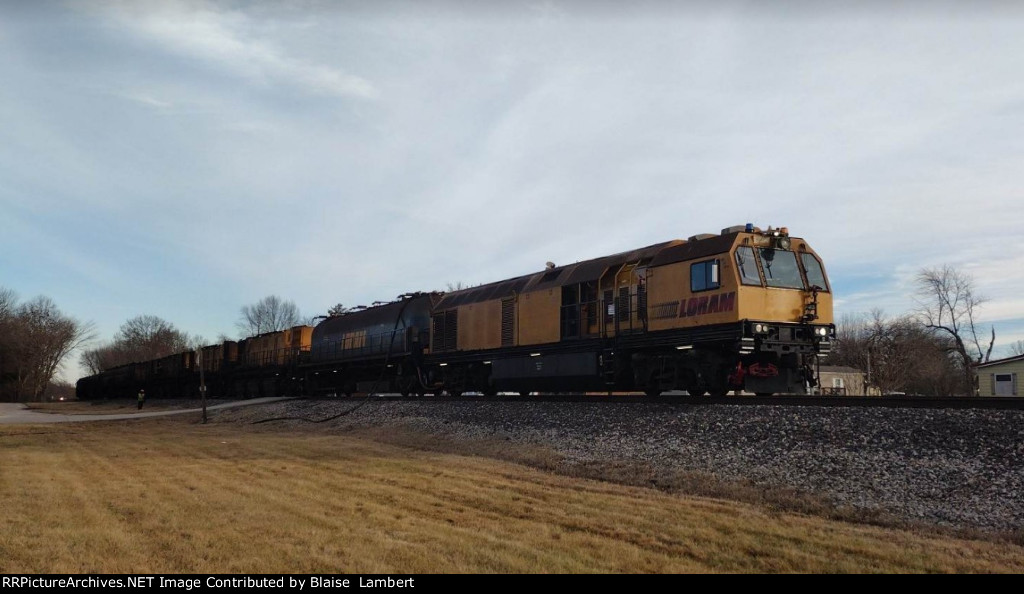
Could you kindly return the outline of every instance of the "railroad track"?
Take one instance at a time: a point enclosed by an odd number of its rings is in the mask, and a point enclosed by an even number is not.
[[[717,397],[706,396],[672,395],[649,396],[641,394],[612,394],[555,393],[551,394],[485,396],[481,395],[450,395],[414,397],[404,398],[396,394],[374,394],[368,399],[375,400],[419,402],[451,402],[456,401],[479,402],[586,402],[606,404],[654,403],[681,405],[790,406],[918,408],[953,409],[1024,409],[1024,398],[1000,397],[911,397],[780,395],[764,397],[742,395]],[[333,397],[327,396],[309,397],[308,400],[364,400],[369,398],[363,394],[350,397]]]

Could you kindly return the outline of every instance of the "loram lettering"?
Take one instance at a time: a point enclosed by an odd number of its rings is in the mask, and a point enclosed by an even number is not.
[[[736,292],[728,292],[719,294],[707,295],[692,297],[688,300],[681,301],[679,308],[679,317],[692,317],[706,314],[733,311],[735,307],[736,296]]]

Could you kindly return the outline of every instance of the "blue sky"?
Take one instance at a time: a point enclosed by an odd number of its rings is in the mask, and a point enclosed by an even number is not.
[[[223,2],[161,1],[0,2],[0,284],[26,298],[43,293],[80,320],[93,321],[104,341],[129,317],[151,313],[212,341],[220,333],[234,335],[240,307],[272,293],[294,301],[305,315],[321,314],[334,303],[367,304],[413,290],[443,289],[448,282],[481,283],[540,270],[546,261],[566,263],[740,224],[787,226],[822,254],[836,291],[838,315],[880,308],[893,315],[912,310],[913,277],[920,268],[950,263],[971,274],[988,301],[981,314],[1003,345],[1024,338],[1024,76],[1024,6],[1011,3],[858,3],[855,10],[806,2],[618,3],[550,2]]]

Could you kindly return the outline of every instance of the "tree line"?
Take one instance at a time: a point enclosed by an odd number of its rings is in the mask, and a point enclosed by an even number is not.
[[[836,347],[828,360],[829,365],[849,366],[866,372],[868,384],[877,388],[884,394],[897,392],[933,395],[975,394],[975,377],[973,365],[990,360],[995,340],[995,328],[990,328],[987,337],[977,319],[979,310],[986,300],[975,292],[971,276],[948,265],[920,271],[916,277],[915,312],[889,318],[881,309],[859,316],[844,316],[837,325]],[[1024,341],[1017,341],[1010,349],[1024,352]]]
[[[73,394],[73,386],[54,380],[73,351],[81,350],[80,364],[88,373],[94,374],[129,363],[156,359],[204,346],[205,340],[198,336],[190,336],[162,318],[152,315],[137,315],[123,323],[112,339],[92,348],[87,348],[96,338],[95,326],[63,313],[49,297],[39,296],[22,303],[14,291],[0,287],[0,401],[26,402],[43,400],[52,393]],[[280,330],[302,324],[303,320],[295,303],[275,296],[269,296],[252,305],[243,306],[236,325],[242,338]],[[220,335],[219,341],[229,340],[227,336]]]
[[[142,315],[127,320],[109,342],[84,352],[80,364],[93,375],[109,369],[130,363],[153,360],[201,347],[207,344],[201,336],[191,336],[177,329],[173,324],[153,315]],[[274,294],[251,305],[242,306],[236,326],[241,339],[289,328],[304,323],[295,302],[282,299]],[[218,343],[231,339],[222,333],[218,338]]]

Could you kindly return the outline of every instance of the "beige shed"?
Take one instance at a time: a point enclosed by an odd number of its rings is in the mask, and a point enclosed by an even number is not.
[[[991,361],[975,366],[979,396],[1021,396],[1020,380],[1024,377],[1024,355],[1020,355]]]

